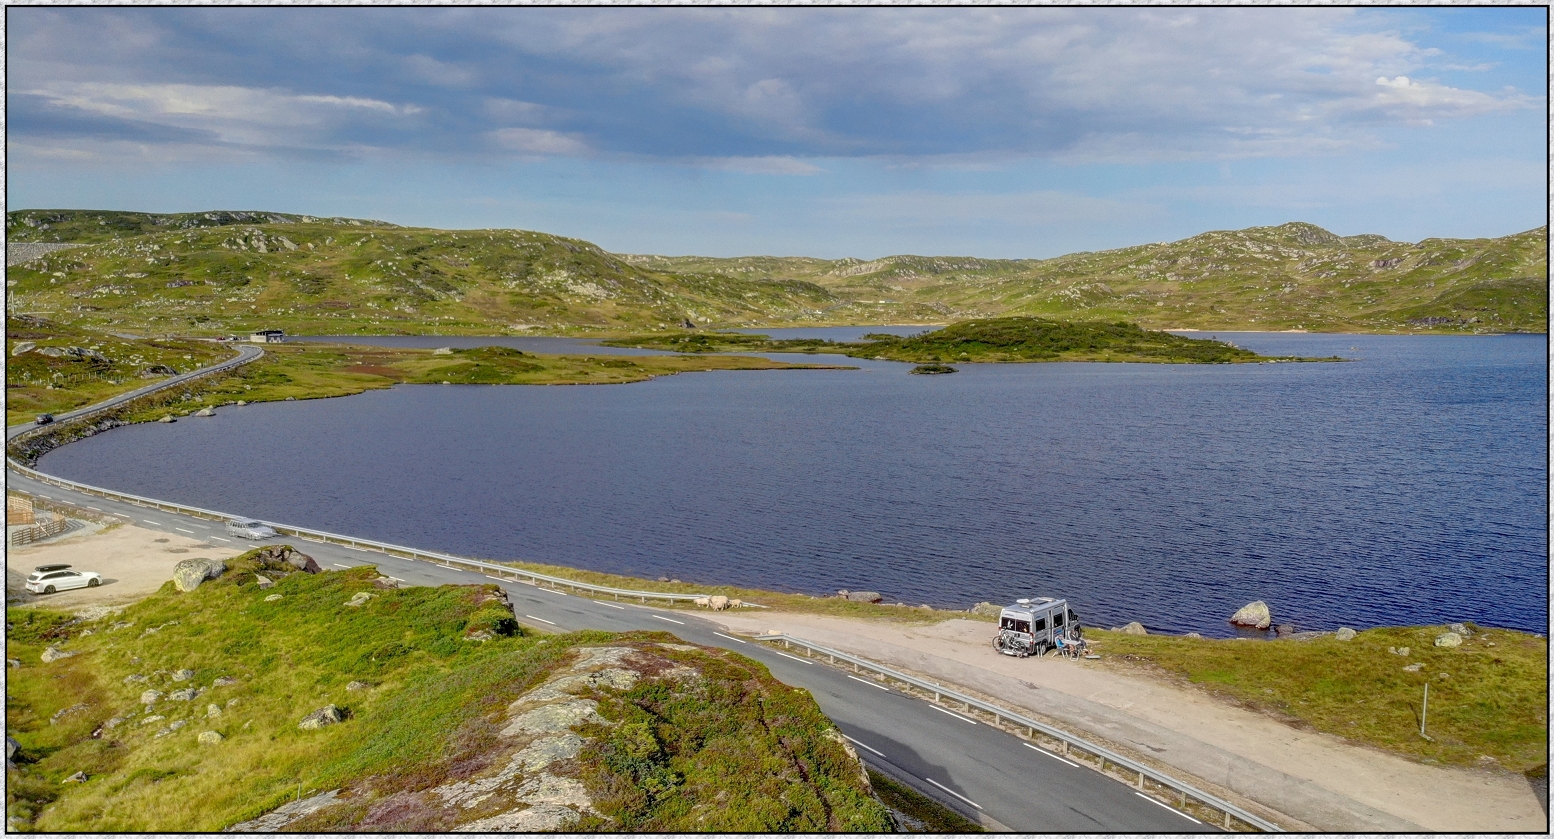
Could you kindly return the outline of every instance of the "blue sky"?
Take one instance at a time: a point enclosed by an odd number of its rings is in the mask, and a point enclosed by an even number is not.
[[[1545,9],[1111,8],[718,8],[10,8],[8,12],[7,208],[65,207],[163,211],[255,209],[374,218],[441,228],[520,227],[585,238],[617,252],[881,257],[898,253],[1034,257],[1176,239],[1207,230],[1307,220],[1342,234],[1379,233],[1398,240],[1506,235],[1543,224],[1547,204],[1546,97],[1547,23]]]

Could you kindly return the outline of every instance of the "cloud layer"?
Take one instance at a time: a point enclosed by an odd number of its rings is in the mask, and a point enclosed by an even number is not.
[[[1037,158],[1074,162],[1128,162],[1306,156],[1376,148],[1384,132],[1544,107],[1542,100],[1515,89],[1470,89],[1440,80],[1451,61],[1380,17],[1333,9],[919,9],[690,9],[18,8],[10,10],[10,135],[14,145],[59,153],[218,158],[432,154],[447,158],[579,157],[658,161],[736,172],[816,175],[820,158],[872,157],[911,163]]]

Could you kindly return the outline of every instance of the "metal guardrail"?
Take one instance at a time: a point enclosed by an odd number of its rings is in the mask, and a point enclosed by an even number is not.
[[[1017,730],[1024,728],[1028,739],[1035,739],[1038,733],[1058,742],[1061,754],[1072,758],[1087,754],[1098,762],[1092,767],[1105,774],[1109,766],[1137,775],[1135,788],[1141,792],[1157,792],[1146,787],[1146,780],[1174,793],[1182,810],[1192,801],[1220,813],[1224,829],[1231,830],[1234,820],[1262,832],[1285,832],[1282,828],[1243,809],[1163,773],[1057,728],[932,682],[902,673],[860,657],[828,648],[784,634],[770,634],[753,637],[755,641],[782,642],[785,648],[799,647],[808,657],[828,657],[832,663],[843,662],[851,664],[857,673],[866,670],[933,696],[933,702],[942,703],[946,699],[959,703],[966,712],[980,711],[992,716],[995,724],[1007,730],[1006,722]]]
[[[566,588],[645,603],[651,600],[673,602],[691,602],[711,595],[640,591],[599,585],[433,551],[428,551],[289,525],[266,522],[277,532],[307,540],[375,551],[412,561],[424,560],[448,567],[461,566],[468,569],[493,573],[504,579],[509,575],[516,580],[525,580],[539,587],[548,582],[553,589]],[[224,521],[240,517],[225,513],[148,498],[76,482],[39,472],[7,457],[9,467],[20,474],[51,485],[151,508],[216,521]],[[751,607],[766,608],[754,603],[745,603]]]

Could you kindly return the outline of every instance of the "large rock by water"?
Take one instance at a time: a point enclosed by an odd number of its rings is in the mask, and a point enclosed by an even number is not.
[[[200,558],[191,558],[179,562],[174,568],[173,581],[179,591],[188,592],[198,588],[204,581],[217,578],[226,570],[225,563],[219,560]]]
[[[971,613],[977,615],[988,616],[996,618],[1001,615],[1002,607],[989,602],[984,601],[978,603],[970,609]]]
[[[1271,614],[1268,605],[1262,601],[1254,601],[1239,609],[1230,619],[1230,623],[1237,626],[1248,627],[1264,630],[1268,629],[1272,624]]]
[[[1137,635],[1147,635],[1148,633],[1144,626],[1136,621],[1132,621],[1116,630],[1122,634]]]
[[[1463,642],[1462,636],[1455,632],[1446,632],[1434,638],[1434,646],[1438,647],[1449,648],[1459,647]]]
[[[1336,641],[1349,641],[1356,637],[1357,632],[1351,628],[1345,627],[1340,627],[1335,634]]]
[[[846,599],[853,602],[874,603],[878,603],[882,601],[882,596],[879,592],[865,591],[852,591],[847,594]]]

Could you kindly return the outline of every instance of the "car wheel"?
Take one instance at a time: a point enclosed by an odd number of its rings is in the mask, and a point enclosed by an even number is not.
[[[96,578],[88,579],[87,587],[96,587],[100,584],[100,580]]]
[[[45,594],[51,594],[55,592],[55,586],[51,585],[46,585],[44,591]]]

